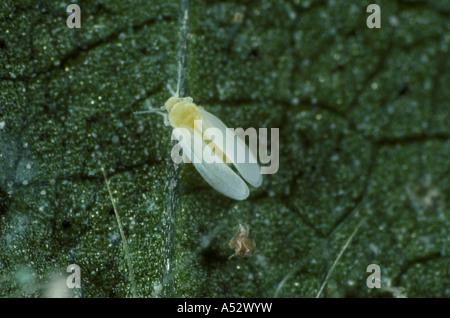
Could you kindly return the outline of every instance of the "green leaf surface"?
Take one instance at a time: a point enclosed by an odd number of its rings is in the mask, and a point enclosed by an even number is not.
[[[132,297],[132,280],[117,222],[102,170],[104,166],[119,213],[130,252],[138,297],[450,297],[450,101],[450,6],[444,1],[373,1],[381,7],[381,29],[369,29],[366,25],[368,3],[356,0],[228,1],[76,1],[81,9],[81,29],[67,28],[67,2],[61,1],[5,1],[0,4],[0,296],[5,297]],[[184,61],[182,91],[232,127],[279,128],[280,163],[278,173],[264,176],[263,184],[244,201],[234,201],[213,190],[190,164],[175,165],[171,159],[171,130],[157,114],[134,114],[149,106],[159,107],[171,96],[167,84],[176,87],[179,57]],[[239,223],[251,225],[256,246],[248,257],[237,257],[228,245]],[[81,289],[66,289],[67,268],[72,263],[81,267]],[[368,288],[366,282],[370,263],[381,267],[381,288]],[[180,51],[183,8],[188,8],[186,48]]]

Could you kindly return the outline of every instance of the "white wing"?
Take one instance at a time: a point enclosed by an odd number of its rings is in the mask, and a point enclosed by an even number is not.
[[[202,158],[203,150],[208,145],[200,138],[194,138],[194,131],[191,129],[184,129],[182,130],[177,130],[177,134],[181,135],[182,139],[178,136],[176,136],[182,146],[184,154],[188,156],[196,169],[209,185],[219,192],[235,200],[245,200],[249,195],[249,189],[243,180],[225,163],[208,163]],[[201,149],[202,153],[196,153],[193,149]],[[193,146],[197,143],[196,147]]]
[[[215,116],[200,107],[199,106],[198,110],[202,116],[204,129],[211,127],[215,127],[222,131],[226,141],[234,140],[236,144],[234,148],[237,153],[245,154],[245,158],[249,158],[248,162],[238,163],[234,154],[227,153],[227,149],[220,149],[228,158],[232,160],[233,164],[244,179],[254,187],[259,187],[262,182],[262,177],[260,169],[255,156],[249,149],[243,140],[241,140],[238,136],[228,129],[222,121]],[[221,148],[226,148],[225,146]],[[225,145],[224,141],[223,145]]]

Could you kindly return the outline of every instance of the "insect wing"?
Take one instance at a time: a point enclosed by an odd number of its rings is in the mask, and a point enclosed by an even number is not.
[[[194,130],[189,128],[182,129],[175,129],[173,133],[180,142],[183,149],[184,155],[188,156],[196,169],[209,185],[219,192],[235,200],[245,200],[249,195],[249,189],[245,183],[229,166],[222,162],[215,162],[209,163],[203,160],[203,151],[207,145],[198,134],[194,134]]]
[[[228,129],[224,123],[214,115],[199,107],[198,110],[202,116],[204,128],[213,127],[217,128],[221,130],[226,142],[234,141],[236,143],[232,152],[225,145],[225,141],[222,145],[224,149],[220,149],[233,163],[236,168],[243,178],[250,184],[255,187],[259,187],[262,182],[262,176],[255,155],[250,150],[243,140],[238,137],[232,130]],[[245,158],[249,158],[248,162],[238,162],[236,154],[243,154]]]

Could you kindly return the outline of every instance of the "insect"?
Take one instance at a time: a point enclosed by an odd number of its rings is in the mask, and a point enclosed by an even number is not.
[[[209,185],[222,194],[236,200],[245,200],[249,195],[250,191],[243,179],[254,187],[259,187],[262,182],[262,176],[255,155],[250,151],[245,142],[241,139],[218,118],[194,103],[191,97],[180,98],[175,92],[166,102],[163,108],[167,113],[152,109],[150,111],[163,115],[165,124],[173,127],[172,138],[179,141],[179,146],[183,151],[185,162],[192,162],[196,169]],[[238,154],[243,155],[244,161],[236,160]],[[235,166],[236,172],[230,167],[230,162]],[[211,127],[215,133],[211,134]],[[197,125],[198,120],[202,125]],[[230,143],[234,144],[229,147]]]
[[[251,238],[251,228],[249,224],[245,226],[239,224],[233,237],[228,244],[230,248],[234,249],[235,253],[228,258],[232,258],[234,256],[244,256],[242,257],[248,256],[252,249],[256,246],[255,242]]]
[[[171,125],[174,129],[171,137],[179,142],[172,151],[172,158],[174,162],[179,163],[174,157],[174,149],[183,150],[183,157],[185,162],[192,162],[196,169],[209,185],[222,194],[236,200],[245,200],[249,195],[249,188],[243,179],[256,188],[261,185],[262,181],[261,171],[256,159],[254,152],[249,150],[244,140],[241,139],[218,118],[194,103],[191,97],[179,97],[182,84],[183,70],[187,33],[188,10],[185,8],[180,32],[184,41],[180,48],[178,64],[178,77],[176,93],[168,86],[173,96],[166,101],[162,111],[151,108],[148,112],[155,112],[163,116],[165,125]],[[229,166],[232,162],[238,174]],[[246,160],[238,160],[242,157]],[[202,124],[197,125],[198,121]]]

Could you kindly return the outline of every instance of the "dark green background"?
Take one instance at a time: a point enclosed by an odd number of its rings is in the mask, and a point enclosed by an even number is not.
[[[82,29],[67,29],[66,1],[0,1],[0,297],[47,297],[59,278],[64,288],[68,264],[80,265],[82,289],[68,292],[68,296],[95,297],[128,297],[132,295],[125,254],[101,167],[106,169],[128,241],[139,297],[314,297],[355,226],[362,224],[336,265],[321,297],[449,297],[450,116],[449,1],[364,1],[358,0],[300,1],[189,1],[188,40],[183,78],[185,94],[232,127],[280,128],[280,169],[275,175],[265,175],[263,184],[243,203],[227,199],[208,186],[191,165],[174,165],[170,158],[171,129],[164,126],[161,116],[133,114],[146,108],[146,99],[156,108],[171,96],[166,85],[176,86],[181,9],[178,1],[80,1]],[[227,259],[234,252],[227,245],[239,223],[253,226],[256,247],[251,257]],[[373,2],[381,6],[381,29],[368,29],[366,7]],[[369,289],[366,285],[368,264],[380,265],[382,289]],[[243,14],[243,21],[236,21],[235,14]]]

